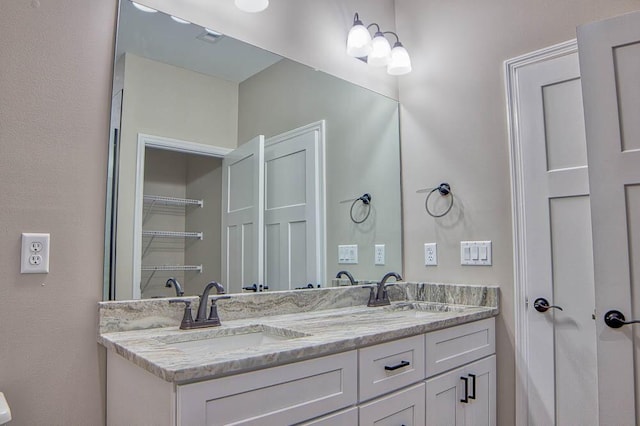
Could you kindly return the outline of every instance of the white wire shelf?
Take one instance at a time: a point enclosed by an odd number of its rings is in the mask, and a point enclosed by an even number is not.
[[[142,271],[155,271],[153,272],[160,271],[193,271],[202,272],[202,265],[156,265],[152,266],[148,265],[143,265],[141,268]]]
[[[143,200],[145,203],[165,205],[181,206],[192,205],[196,205],[199,207],[203,207],[203,200],[191,199],[186,199],[171,197],[151,195],[144,195]]]
[[[158,231],[146,230],[141,232],[144,237],[150,237],[173,238],[192,238],[202,240],[203,238],[203,232],[185,232],[163,231]]]

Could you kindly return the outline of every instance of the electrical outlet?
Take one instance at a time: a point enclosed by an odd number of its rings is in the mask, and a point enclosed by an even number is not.
[[[425,266],[437,266],[437,243],[424,243],[424,262]]]
[[[40,233],[22,233],[21,264],[21,273],[25,274],[36,273],[49,273],[49,248],[50,234]]]
[[[377,265],[384,265],[385,263],[385,245],[383,244],[376,244],[375,247],[374,264]]]

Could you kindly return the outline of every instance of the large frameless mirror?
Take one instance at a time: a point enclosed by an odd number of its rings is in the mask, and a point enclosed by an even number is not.
[[[357,281],[375,280],[390,270],[401,272],[401,213],[398,103],[392,99],[219,33],[165,15],[140,11],[129,0],[121,1],[115,59],[111,129],[105,271],[105,299],[117,300],[173,296],[182,290],[186,296],[198,294],[209,280],[219,281],[230,292],[269,291],[329,286],[338,271],[348,270]]]

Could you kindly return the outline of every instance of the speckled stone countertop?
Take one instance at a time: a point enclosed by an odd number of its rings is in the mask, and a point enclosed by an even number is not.
[[[366,306],[369,291],[358,286],[324,289],[244,295],[233,295],[232,299],[218,301],[222,326],[193,330],[179,330],[182,308],[168,303],[167,299],[100,303],[99,343],[155,375],[169,382],[187,383],[275,366],[354,349],[491,317],[498,314],[498,288],[493,286],[474,286],[443,284],[408,283],[395,286],[390,289],[391,306],[372,308]],[[241,348],[220,350],[213,343],[205,345],[196,342],[202,339],[257,332],[276,337],[273,341],[258,345],[249,343]],[[412,302],[423,302],[417,306]]]

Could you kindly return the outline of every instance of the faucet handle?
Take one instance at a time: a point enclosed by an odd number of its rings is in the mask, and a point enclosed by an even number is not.
[[[193,318],[191,308],[191,300],[179,299],[170,299],[168,303],[184,303],[185,307],[182,322],[181,320],[180,328],[183,329],[189,328],[193,322]]]
[[[221,295],[217,296],[212,296],[211,299],[210,298],[212,304],[215,304],[216,302],[216,301],[224,299],[229,299],[232,297],[229,295]]]
[[[368,306],[372,306],[372,305],[375,301],[376,297],[375,290],[377,287],[376,285],[363,285],[362,288],[371,290],[370,291],[368,305]]]

